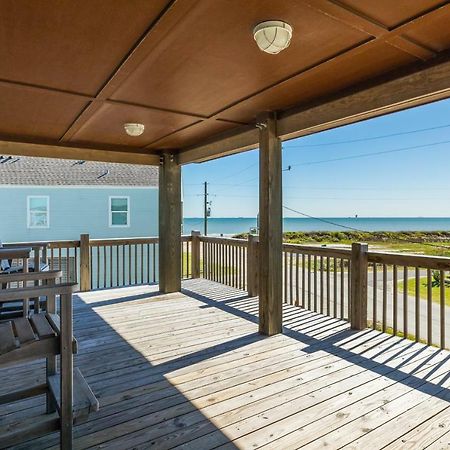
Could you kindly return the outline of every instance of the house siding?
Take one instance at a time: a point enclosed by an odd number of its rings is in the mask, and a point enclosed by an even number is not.
[[[83,233],[89,233],[91,238],[110,238],[152,236],[158,235],[158,190],[154,188],[148,188],[106,187],[102,188],[90,187],[65,187],[9,186],[0,188],[2,201],[0,208],[0,240],[4,242],[66,240],[79,239],[79,235]],[[49,228],[27,228],[27,196],[40,196],[48,196],[50,204]],[[130,227],[109,227],[109,200],[110,196],[128,196],[130,200]]]

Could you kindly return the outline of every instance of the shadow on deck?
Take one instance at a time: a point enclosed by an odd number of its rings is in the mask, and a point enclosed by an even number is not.
[[[440,446],[445,447],[449,439],[450,353],[370,330],[355,332],[345,322],[288,305],[284,307],[284,335],[265,338],[257,333],[257,299],[247,297],[243,292],[204,280],[187,280],[182,294],[159,295],[156,286],[143,286],[91,292],[77,297],[74,308],[74,328],[81,347],[76,361],[99,399],[101,408],[89,421],[75,428],[75,448],[139,449],[180,447],[193,449],[226,448],[298,448],[302,446],[338,448],[342,446],[380,448],[388,445],[394,448]],[[45,399],[37,398],[0,407],[0,427],[19,420],[31,420],[44,411]],[[0,372],[0,376],[8,382],[0,391],[44,379],[44,365],[35,363],[21,366],[20,370]],[[15,447],[23,449],[57,448],[58,436],[54,434]]]

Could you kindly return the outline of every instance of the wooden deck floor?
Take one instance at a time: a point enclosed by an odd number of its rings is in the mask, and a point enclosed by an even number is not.
[[[166,448],[207,449],[216,448],[237,449],[292,449],[304,446],[311,448],[450,448],[450,354],[373,331],[351,332],[346,323],[290,306],[284,307],[286,334],[268,338],[259,337],[256,324],[257,300],[246,298],[245,293],[203,280],[189,280],[184,283],[184,294],[158,296],[155,287],[137,287],[93,292],[81,295],[75,302],[75,332],[81,346],[76,362],[100,400],[101,410],[75,428],[75,448],[129,449]],[[0,407],[0,425],[36,417],[44,411],[44,398],[36,398]],[[43,364],[24,365],[10,377],[11,372],[1,374],[0,392],[43,378]],[[23,449],[58,448],[58,436],[54,434],[15,447]]]

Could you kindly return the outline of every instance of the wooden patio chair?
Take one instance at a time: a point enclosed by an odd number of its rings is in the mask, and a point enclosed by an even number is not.
[[[0,405],[39,395],[46,394],[47,400],[47,413],[38,418],[33,417],[0,427],[0,448],[6,448],[56,430],[60,430],[61,449],[72,449],[73,424],[87,418],[90,412],[98,410],[99,404],[95,396],[79,370],[73,367],[73,354],[77,352],[77,344],[73,336],[72,294],[77,288],[77,284],[55,284],[56,279],[62,276],[62,271],[48,271],[50,272],[21,273],[5,275],[10,280],[19,281],[25,286],[0,290],[0,301],[15,301],[35,297],[46,297],[46,310],[41,312],[0,323],[0,369],[2,369],[2,384],[7,385],[9,377],[16,379],[14,366],[27,361],[46,359],[46,381],[42,384],[31,386],[24,386],[19,390],[0,395]],[[56,314],[56,296],[60,297],[60,315]],[[57,355],[61,355],[59,375],[57,371]],[[42,285],[30,287],[26,285],[37,281]]]
[[[49,242],[38,242],[27,244],[18,245],[14,244],[3,244],[0,240],[0,249],[6,252],[16,250],[14,249],[29,248],[32,252],[34,257],[29,256],[27,267],[29,272],[40,271],[40,272],[49,270],[49,266],[47,260],[47,250],[49,246]],[[8,273],[24,272],[24,265],[17,261],[15,257],[5,258],[4,255],[0,261],[0,272]],[[16,260],[16,264],[12,263]]]
[[[20,247],[7,245],[3,247],[0,242],[0,289],[6,289],[9,283],[14,281],[7,281],[7,275],[32,272],[44,272],[50,270],[46,260],[46,253],[47,243],[41,243],[37,244],[32,247]],[[21,313],[26,317],[29,313],[29,300],[27,298],[20,307],[16,304],[8,308],[4,308],[2,303],[0,303],[0,318],[5,315],[13,316]],[[32,298],[34,311],[39,312],[40,304],[39,298]],[[40,253],[42,249],[43,257],[41,260]],[[31,258],[32,250],[35,257]],[[35,285],[40,284],[36,280]],[[36,266],[39,269],[35,270]]]

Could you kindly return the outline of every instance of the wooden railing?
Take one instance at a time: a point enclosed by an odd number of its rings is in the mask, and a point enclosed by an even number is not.
[[[282,269],[283,273],[283,302],[351,322],[353,329],[371,328],[443,348],[450,348],[450,333],[445,333],[450,319],[450,305],[447,291],[450,291],[450,279],[445,278],[450,272],[450,258],[398,253],[369,252],[366,244],[354,243],[351,249],[287,244],[283,245]],[[258,237],[250,236],[248,241],[240,239],[208,237],[199,237],[201,259],[198,276],[247,291],[249,295],[254,296],[258,294]]]
[[[446,305],[450,285],[446,276],[450,270],[450,258],[393,253],[367,252],[368,265],[367,280],[369,286],[368,291],[368,324],[372,327],[418,341],[425,342],[429,345],[436,345],[442,348],[450,348],[450,343],[446,331],[450,317],[450,309]]]
[[[158,261],[159,241],[158,237],[105,239],[90,239],[89,234],[82,234],[79,240],[69,240],[51,241],[43,243],[30,242],[5,244],[5,247],[27,246],[33,248],[31,259],[36,262],[47,263],[51,270],[61,270],[63,275],[61,282],[72,282],[79,283],[81,292],[96,289],[154,283],[158,283]],[[190,278],[192,274],[192,236],[181,236],[182,254],[181,262],[183,278]]]
[[[200,274],[203,278],[221,283],[238,289],[247,290],[247,261],[248,257],[247,253],[248,241],[241,239],[207,237],[203,236],[199,239],[200,245],[201,263]]]
[[[48,263],[50,270],[61,270],[63,275],[61,282],[68,283],[79,283],[79,277],[80,241],[76,240],[75,241],[65,240],[63,241],[52,241],[48,243],[47,256],[43,255],[42,259]]]
[[[407,254],[369,251],[367,245],[356,243],[351,248],[339,248],[285,244],[283,246],[282,264],[283,278],[283,302],[334,317],[349,321],[354,329],[362,329],[368,326],[382,331],[445,348],[450,348],[450,334],[446,329],[450,320],[449,302],[450,282],[450,258]],[[64,282],[79,282],[82,292],[93,289],[144,284],[158,282],[158,237],[121,239],[90,239],[88,235],[81,235],[80,240],[6,244],[6,248],[19,245],[33,248],[33,261],[47,261],[51,270],[62,270]],[[181,274],[183,278],[204,278],[246,291],[251,296],[258,296],[258,236],[249,236],[248,240],[219,237],[201,236],[199,232],[193,232],[191,236],[182,236]]]
[[[84,287],[85,290],[158,283],[158,263],[159,241],[158,237],[103,239],[88,239],[85,236],[84,240],[89,243],[90,288]],[[191,276],[192,265],[191,261],[192,253],[191,246],[192,236],[181,236],[182,249],[181,262],[183,279]]]
[[[289,244],[283,244],[283,302],[331,316],[345,319],[349,319],[350,303],[350,262],[351,252],[347,250]]]

